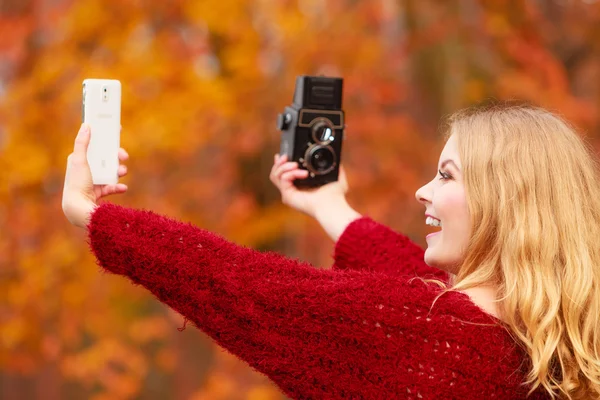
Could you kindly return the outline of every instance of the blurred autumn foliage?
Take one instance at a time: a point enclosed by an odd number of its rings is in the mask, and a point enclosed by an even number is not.
[[[0,11],[0,399],[247,399],[284,399],[268,380],[215,346],[200,332],[190,327],[182,332],[183,319],[123,279],[99,273],[81,232],[70,226],[62,215],[60,201],[65,163],[81,119],[81,80],[93,77],[120,79],[123,84],[122,144],[131,154],[128,195],[110,200],[129,206],[152,209],[221,233],[231,240],[260,249],[270,249],[326,267],[331,263],[332,244],[313,221],[284,207],[267,177],[280,141],[274,123],[276,114],[291,101],[296,74],[321,74],[344,77],[344,107],[348,115],[344,159],[350,182],[350,202],[359,210],[423,242],[424,227],[421,206],[414,201],[413,192],[435,174],[440,143],[439,120],[456,109],[491,99],[524,99],[557,111],[576,124],[595,146],[600,132],[600,5],[591,0],[451,0],[202,0],[1,0]]]

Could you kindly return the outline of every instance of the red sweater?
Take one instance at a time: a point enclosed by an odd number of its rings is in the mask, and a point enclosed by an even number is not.
[[[326,270],[273,253],[264,253],[236,245],[211,232],[152,213],[105,204],[96,209],[89,225],[90,244],[100,264],[105,270],[126,276],[134,283],[144,286],[160,300],[186,317],[223,347],[275,382],[285,394],[296,399],[525,399],[527,390],[519,385],[526,371],[527,359],[498,320],[482,311],[465,294],[453,292],[445,294],[431,307],[440,287],[410,277],[421,276],[446,278],[445,274],[424,264],[422,250],[408,239],[367,218],[362,218],[349,225],[336,244],[334,269]],[[531,399],[547,399],[539,390]]]

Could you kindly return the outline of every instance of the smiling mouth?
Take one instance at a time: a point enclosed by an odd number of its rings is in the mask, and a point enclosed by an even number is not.
[[[441,228],[439,231],[433,232],[427,235],[426,234],[426,239],[430,237],[434,236],[442,232]]]
[[[438,228],[440,230],[431,233],[426,236],[426,238],[433,236],[441,232],[442,230],[442,225],[441,221],[437,218],[435,218],[428,214],[426,214],[426,218],[425,222],[427,226],[434,228]]]

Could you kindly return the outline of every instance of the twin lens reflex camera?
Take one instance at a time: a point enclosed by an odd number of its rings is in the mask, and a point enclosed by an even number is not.
[[[294,180],[294,186],[301,188],[314,188],[338,180],[339,170],[344,129],[344,113],[342,109],[342,94],[343,78],[338,78],[315,76],[297,76],[292,106],[285,106],[284,112],[279,114],[277,118],[277,127],[281,132],[280,155],[287,155],[289,161],[298,162],[300,168],[308,170],[309,174],[308,178]]]

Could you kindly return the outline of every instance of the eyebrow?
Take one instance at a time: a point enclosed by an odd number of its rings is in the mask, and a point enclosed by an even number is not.
[[[446,159],[441,163],[440,168],[444,168],[446,164],[452,164],[456,170],[460,172],[460,170],[456,164],[452,159]]]

